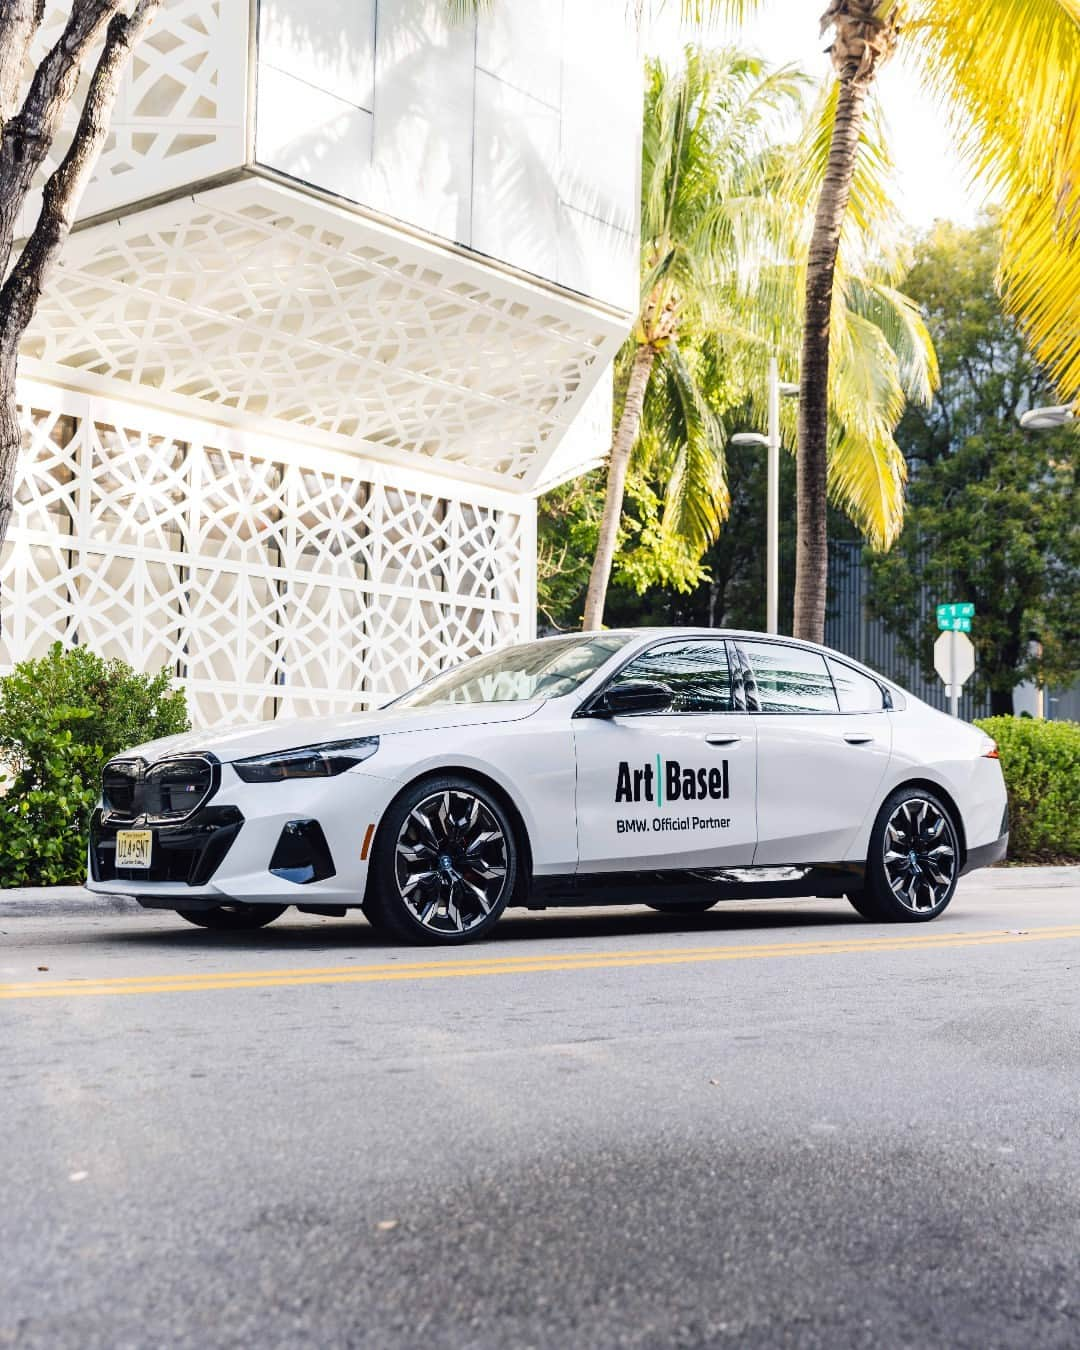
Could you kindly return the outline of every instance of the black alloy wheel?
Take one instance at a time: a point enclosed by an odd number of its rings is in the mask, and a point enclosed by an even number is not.
[[[961,853],[957,829],[949,808],[932,791],[921,789],[899,789],[884,802],[872,832],[863,891],[847,897],[858,912],[868,919],[881,922],[924,922],[941,915],[952,899],[960,873]]]
[[[478,938],[493,926],[516,888],[518,872],[518,851],[513,828],[500,802],[485,788],[469,779],[450,777],[418,784],[401,795],[385,814],[376,842],[363,910],[374,927],[392,937],[418,943],[458,944]]]

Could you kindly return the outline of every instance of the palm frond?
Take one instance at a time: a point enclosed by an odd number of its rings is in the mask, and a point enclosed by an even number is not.
[[[1047,366],[1067,399],[1080,399],[1080,161],[1080,0],[913,0],[909,38],[921,59],[922,75],[952,121],[960,150],[972,173],[1002,202],[1002,287],[1005,304],[1020,319],[1036,354]]]
[[[842,280],[846,305],[855,314],[869,321],[880,331],[897,359],[899,382],[909,400],[928,405],[939,382],[938,364],[931,337],[917,302],[894,288],[872,278],[846,275]]]
[[[652,449],[654,473],[659,467],[666,482],[662,526],[664,534],[673,540],[677,537],[697,556],[714,541],[730,506],[730,496],[726,480],[725,435],[722,420],[710,405],[705,390],[714,385],[708,355],[700,352],[685,353],[674,343],[663,353],[659,366],[656,393],[648,413],[649,434],[655,438]],[[657,463],[659,455],[665,455],[667,462]]]
[[[903,524],[905,462],[892,434],[905,406],[905,393],[900,377],[899,360],[881,328],[852,310],[845,310],[833,325],[831,339],[831,364],[834,371],[832,399],[836,440],[829,462],[829,494],[851,517],[874,548],[886,549],[895,541]]]

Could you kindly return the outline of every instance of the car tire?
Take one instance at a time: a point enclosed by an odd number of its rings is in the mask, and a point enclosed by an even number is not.
[[[648,903],[647,907],[660,913],[676,916],[690,916],[702,914],[713,908],[719,902],[712,900],[688,900],[665,903]]]
[[[394,940],[416,944],[459,945],[479,939],[491,930],[517,888],[520,869],[520,847],[511,821],[501,801],[487,788],[464,776],[449,775],[420,781],[402,792],[388,808],[378,828],[363,907],[364,913],[378,933]]]
[[[928,922],[938,917],[950,905],[962,867],[959,833],[951,808],[929,789],[911,787],[898,789],[883,802],[871,834],[863,889],[848,894],[848,900],[860,915],[873,922]]]
[[[257,904],[231,903],[200,910],[176,910],[179,916],[194,925],[216,931],[248,931],[263,928],[281,916],[288,907]]]

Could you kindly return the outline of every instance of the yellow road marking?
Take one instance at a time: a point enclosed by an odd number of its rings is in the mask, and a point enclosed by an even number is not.
[[[93,978],[0,984],[0,999],[55,998],[282,987],[327,984],[351,984],[659,966],[816,955],[834,955],[1011,944],[1080,938],[1080,924],[1015,932],[935,932],[860,939],[807,940],[708,947],[658,948],[639,950],[457,958],[450,956],[434,961],[180,974],[163,972],[155,975]]]

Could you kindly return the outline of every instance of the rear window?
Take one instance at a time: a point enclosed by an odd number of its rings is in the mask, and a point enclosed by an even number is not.
[[[829,659],[828,664],[836,690],[840,711],[845,713],[880,712],[884,710],[884,700],[881,686],[868,676],[842,663]]]
[[[818,653],[781,644],[748,641],[739,644],[749,660],[759,708],[762,712],[789,713],[838,712],[838,705],[831,678],[824,657]]]

